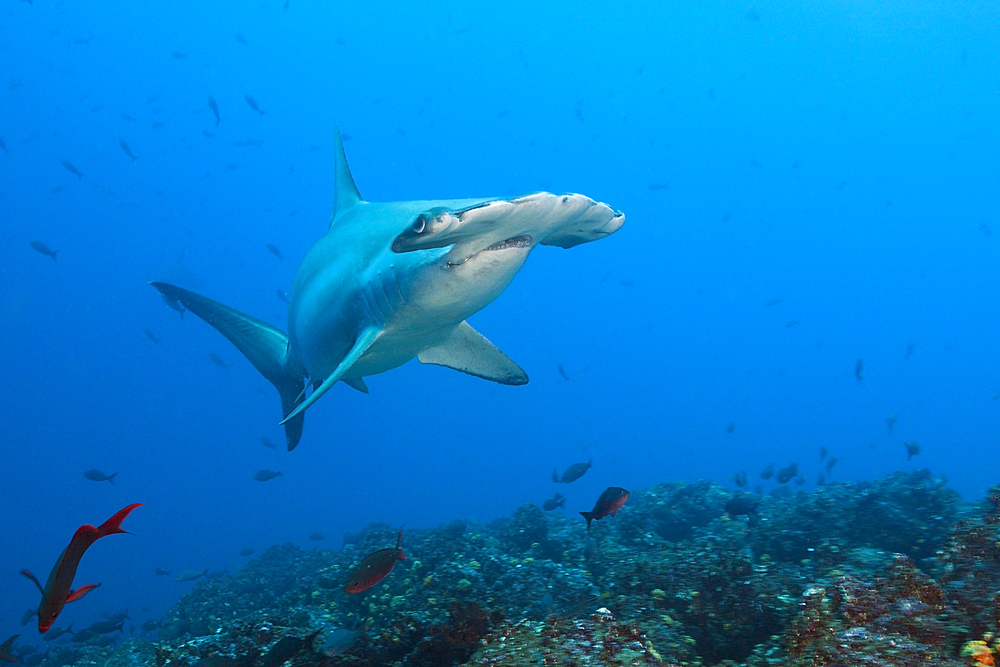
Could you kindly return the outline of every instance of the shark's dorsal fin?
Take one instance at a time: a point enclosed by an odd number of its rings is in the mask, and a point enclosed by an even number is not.
[[[478,377],[507,385],[522,385],[528,383],[528,376],[519,366],[497,348],[487,339],[471,327],[467,322],[463,321],[453,329],[449,336],[437,345],[428,347],[418,353],[417,358],[421,363],[438,365],[450,368]]]
[[[335,126],[335,188],[333,209],[330,224],[333,224],[341,212],[358,204],[364,202],[355,183],[347,161],[339,126]]]

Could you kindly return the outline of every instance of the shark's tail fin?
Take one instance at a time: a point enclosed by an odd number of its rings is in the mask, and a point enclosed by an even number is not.
[[[300,403],[304,394],[305,383],[303,375],[290,367],[287,361],[288,336],[283,332],[264,322],[201,295],[169,284],[153,282],[153,286],[171,302],[177,301],[216,329],[232,342],[264,377],[278,390],[282,405],[282,416],[289,415]],[[287,444],[289,452],[298,444],[302,431],[304,416],[302,412],[284,423]]]

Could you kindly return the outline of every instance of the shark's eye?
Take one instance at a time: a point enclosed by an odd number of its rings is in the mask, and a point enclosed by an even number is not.
[[[420,215],[413,224],[411,230],[416,234],[422,234],[426,227],[426,221],[423,215]]]

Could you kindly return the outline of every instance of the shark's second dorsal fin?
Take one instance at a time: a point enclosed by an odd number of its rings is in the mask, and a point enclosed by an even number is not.
[[[463,321],[453,329],[449,336],[437,345],[427,347],[418,353],[417,358],[421,363],[443,366],[488,380],[507,385],[522,385],[528,383],[528,376],[519,366],[497,348],[487,339],[476,331],[467,322]]]
[[[335,186],[334,201],[330,224],[332,226],[339,214],[345,210],[363,202],[348,165],[339,126],[335,126]]]

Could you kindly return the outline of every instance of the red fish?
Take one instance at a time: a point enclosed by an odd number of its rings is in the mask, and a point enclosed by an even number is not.
[[[0,646],[0,660],[15,663],[20,663],[21,661],[12,655],[11,650],[14,642],[20,635],[14,635],[3,642]]]
[[[369,588],[377,583],[390,573],[397,560],[407,560],[401,547],[402,529],[398,532],[397,544],[395,548],[386,548],[375,552],[363,559],[354,569],[351,573],[350,578],[344,589],[347,593],[359,593]]]
[[[630,496],[630,492],[623,488],[619,487],[610,487],[601,494],[592,511],[579,513],[587,520],[588,531],[592,520],[599,520],[607,515],[615,516],[618,510],[623,506]]]
[[[70,543],[56,562],[43,589],[36,576],[26,570],[22,570],[22,574],[32,580],[42,593],[42,598],[38,611],[38,629],[41,634],[49,630],[66,603],[77,600],[101,584],[87,584],[72,591],[72,584],[80,561],[86,550],[99,539],[108,535],[127,532],[120,527],[124,519],[142,503],[127,506],[114,515],[98,527],[87,524],[80,526],[73,535]]]

